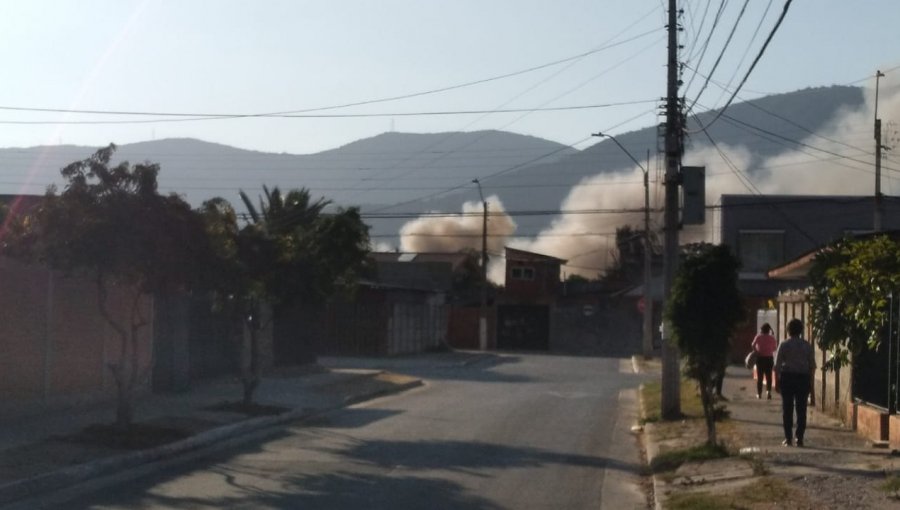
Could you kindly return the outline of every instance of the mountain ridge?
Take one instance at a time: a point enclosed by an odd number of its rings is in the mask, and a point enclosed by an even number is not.
[[[492,130],[468,132],[426,133],[387,132],[312,154],[273,153],[249,150],[192,138],[173,138],[120,145],[115,158],[135,162],[150,161],[161,164],[160,190],[182,194],[194,205],[218,195],[239,206],[238,189],[254,195],[265,185],[284,189],[308,187],[315,196],[326,197],[339,205],[360,205],[364,211],[389,211],[415,214],[429,210],[459,212],[463,202],[480,200],[479,191],[470,181],[479,178],[484,196],[497,195],[508,210],[557,210],[576,184],[594,175],[634,167],[630,157],[611,140],[602,139],[582,150],[528,135]],[[707,131],[717,144],[747,147],[751,158],[746,171],[752,175],[764,159],[792,149],[790,140],[801,140],[831,122],[840,110],[858,108],[865,102],[862,88],[846,86],[813,87],[734,104]],[[6,193],[43,193],[46,185],[60,182],[58,169],[71,162],[88,157],[96,148],[68,145],[0,149],[0,189]],[[648,149],[655,154],[659,141],[656,125],[615,135],[618,142],[639,160],[643,160]],[[396,234],[406,218],[371,220],[374,234]],[[535,216],[516,219],[524,232],[537,231],[547,226],[554,218]],[[687,139],[688,149],[709,145],[701,132]],[[715,112],[705,112],[696,116],[703,125],[709,124]],[[694,131],[700,126],[690,117],[687,126]]]

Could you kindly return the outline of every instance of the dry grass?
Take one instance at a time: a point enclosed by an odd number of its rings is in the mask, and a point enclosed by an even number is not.
[[[760,510],[779,509],[813,510],[820,507],[810,502],[809,498],[802,491],[792,488],[784,481],[769,477],[761,477],[748,484],[736,489],[728,491],[718,491],[714,494],[706,491],[672,493],[663,505],[666,510],[709,510],[732,509]]]

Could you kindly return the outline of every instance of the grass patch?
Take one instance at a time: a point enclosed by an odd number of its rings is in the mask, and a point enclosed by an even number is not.
[[[641,423],[652,423],[661,421],[661,381],[652,381],[641,386],[642,417]],[[682,418],[694,418],[703,417],[703,409],[701,400],[697,391],[697,386],[695,381],[682,378],[680,386],[680,398]]]
[[[881,490],[888,492],[895,493],[900,491],[900,476],[896,475],[889,475],[886,479],[880,486]]]
[[[674,450],[660,454],[652,459],[650,468],[653,473],[658,473],[670,471],[674,471],[684,463],[724,458],[730,455],[727,449],[722,445],[716,445],[712,446],[704,444],[702,445],[684,449]]]
[[[773,501],[778,503],[781,508],[811,508],[810,503],[805,495],[799,491],[791,488],[783,481],[769,477],[763,477],[734,491],[713,494],[708,492],[684,492],[672,494],[666,501],[664,507],[668,510],[702,510],[735,509],[770,508]]]

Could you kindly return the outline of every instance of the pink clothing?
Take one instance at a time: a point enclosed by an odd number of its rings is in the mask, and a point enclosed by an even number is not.
[[[777,347],[777,341],[772,335],[759,333],[753,340],[751,346],[757,352],[758,356],[767,357],[773,357]]]

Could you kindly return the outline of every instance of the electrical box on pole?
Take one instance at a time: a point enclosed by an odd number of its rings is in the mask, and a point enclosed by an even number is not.
[[[682,174],[682,225],[701,225],[705,223],[705,167],[699,166],[682,166],[681,170]]]

